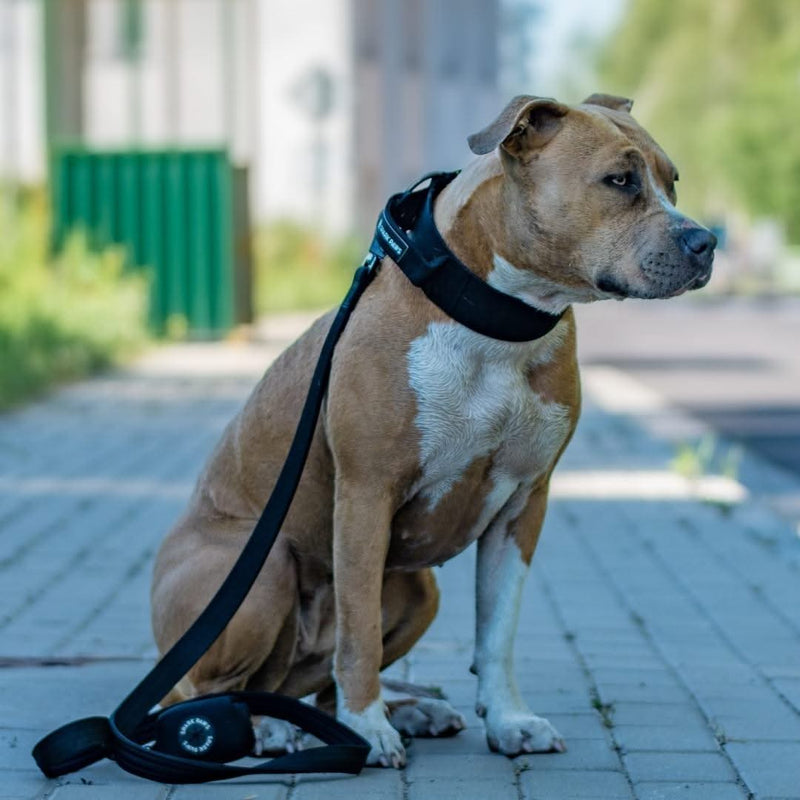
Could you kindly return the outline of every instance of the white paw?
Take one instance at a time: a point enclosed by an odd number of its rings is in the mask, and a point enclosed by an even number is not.
[[[343,703],[338,704],[337,718],[343,723],[351,728],[369,742],[371,747],[367,760],[367,765],[400,768],[406,765],[406,754],[398,732],[390,723],[386,715],[385,705],[382,699],[378,699],[365,708],[362,712],[357,713],[349,711]]]
[[[255,739],[254,750],[254,756],[260,756],[266,754],[275,755],[273,754],[291,753],[303,749],[302,741],[303,731],[286,721],[269,717],[255,717],[253,725]]]
[[[562,737],[548,721],[527,711],[506,711],[498,714],[486,713],[485,722],[487,741],[490,749],[511,756],[527,753],[542,752],[566,752],[566,745]]]
[[[428,698],[419,698],[411,701],[393,704],[390,715],[391,725],[401,733],[414,737],[430,737],[451,736],[466,728],[466,719],[445,700]]]

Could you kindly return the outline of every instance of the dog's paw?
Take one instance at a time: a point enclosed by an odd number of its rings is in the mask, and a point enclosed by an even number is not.
[[[406,753],[401,741],[399,732],[391,725],[386,715],[385,703],[380,699],[367,706],[361,713],[352,712],[340,706],[336,716],[340,721],[354,730],[369,742],[371,748],[367,758],[367,765],[400,768],[406,765]]]
[[[286,721],[269,717],[253,717],[253,728],[255,740],[253,751],[255,756],[272,755],[295,752],[303,749],[303,731]]]
[[[394,704],[389,703],[391,725],[401,733],[413,737],[442,737],[455,735],[466,727],[466,719],[445,700],[428,698],[419,698]]]
[[[546,752],[566,752],[566,745],[562,737],[548,721],[529,712],[520,711],[516,712],[507,712],[496,715],[487,714],[485,720],[487,741],[490,749],[508,756],[514,756],[525,753]]]

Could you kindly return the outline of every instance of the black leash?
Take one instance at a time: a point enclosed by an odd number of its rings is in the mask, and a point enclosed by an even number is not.
[[[302,473],[327,385],[334,348],[357,302],[374,275],[374,270],[364,265],[356,271],[354,281],[333,322],[321,351],[290,450],[272,493],[246,545],[219,590],[195,622],[108,718],[94,717],[74,721],[52,732],[35,745],[33,755],[42,772],[50,778],[76,771],[106,756],[116,761],[124,769],[139,776],[166,783],[197,783],[252,774],[295,772],[360,772],[371,747],[363,738],[328,715],[298,700],[271,693],[233,693],[189,700],[150,715],[149,710],[162,699],[212,645],[245,598],[260,571],[284,521]],[[250,713],[288,719],[327,743],[328,747],[299,751],[248,767],[219,763],[248,756],[253,746]],[[155,740],[155,747],[145,746]]]
[[[266,692],[235,692],[190,699],[153,713],[148,713],[193,666],[221,634],[254,583],[278,535],[299,483],[329,380],[334,349],[358,301],[376,273],[378,264],[387,254],[424,293],[449,316],[480,334],[507,341],[528,341],[542,337],[554,327],[561,317],[543,313],[512,297],[499,292],[477,277],[449,251],[433,222],[433,199],[458,173],[438,173],[425,177],[406,192],[392,196],[379,218],[369,257],[358,270],[324,341],[290,450],[268,502],[243,550],[221,587],[195,622],[109,717],[92,717],[74,721],[48,734],[33,748],[33,756],[45,776],[55,777],[78,770],[106,757],[116,761],[125,771],[163,783],[197,783],[255,774],[326,772],[359,773],[371,748],[367,741],[331,716],[293,698]],[[287,719],[328,745],[280,756],[251,766],[224,763],[248,756],[254,747],[251,714]],[[425,190],[415,190],[427,179],[431,185]]]

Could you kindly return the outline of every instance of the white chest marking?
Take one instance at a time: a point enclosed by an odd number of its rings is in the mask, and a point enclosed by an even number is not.
[[[415,422],[420,434],[420,458],[422,474],[416,487],[434,509],[474,460],[502,448],[501,463],[495,463],[495,490],[490,497],[497,508],[502,494],[506,500],[518,482],[528,480],[548,467],[565,439],[568,429],[568,409],[560,404],[547,402],[531,390],[528,380],[529,369],[549,361],[563,340],[565,325],[561,323],[543,339],[526,343],[501,342],[479,335],[460,325],[449,323],[431,323],[426,332],[411,343],[407,358],[410,385],[415,394],[418,408]],[[502,474],[514,480],[497,482]]]

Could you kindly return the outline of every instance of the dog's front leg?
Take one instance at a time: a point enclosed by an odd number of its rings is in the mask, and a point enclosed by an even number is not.
[[[337,717],[368,740],[371,746],[367,764],[400,767],[404,765],[406,756],[399,734],[388,721],[379,678],[383,652],[382,637],[382,593],[383,575],[390,534],[391,513],[388,495],[365,491],[363,486],[337,481],[335,501],[333,554],[336,609],[336,650],[334,662],[334,675],[337,686]]]
[[[502,511],[478,543],[476,602],[476,640],[474,669],[478,677],[478,695],[476,711],[484,720],[489,747],[510,756],[526,752],[565,751],[564,741],[548,721],[535,715],[522,700],[513,671],[513,644],[517,626],[523,586],[542,523],[546,504],[547,490],[544,486],[531,495],[524,510],[516,519],[510,520]],[[508,506],[513,507],[516,498],[512,496]]]

